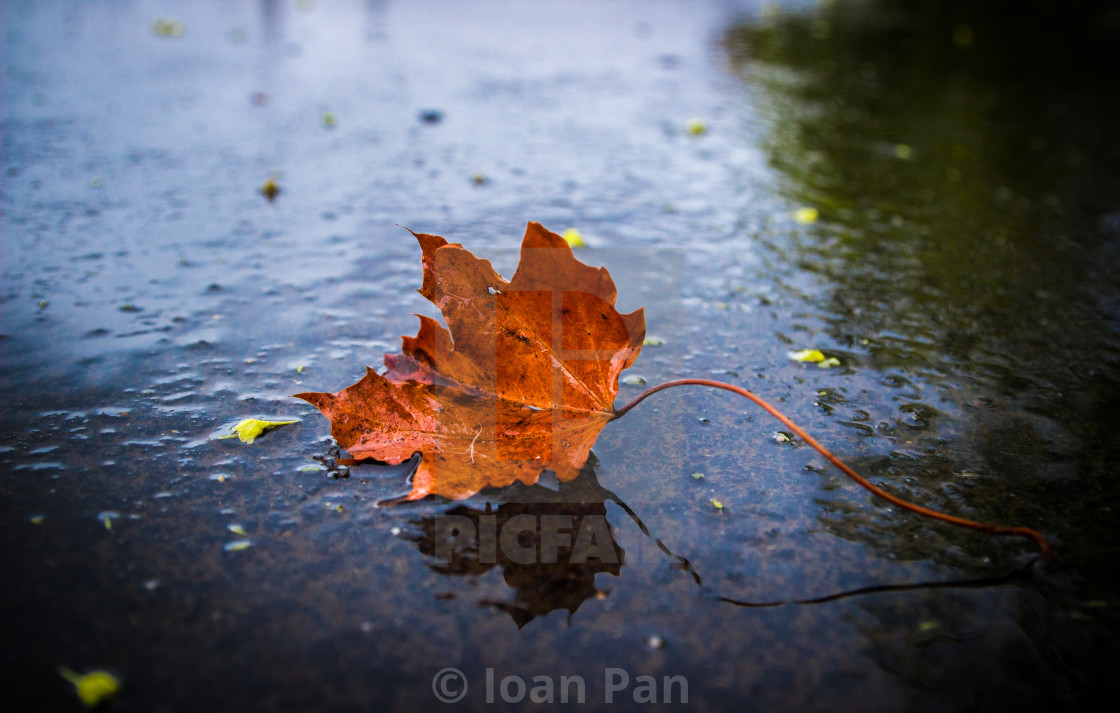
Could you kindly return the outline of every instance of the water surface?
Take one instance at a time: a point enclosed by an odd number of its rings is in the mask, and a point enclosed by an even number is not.
[[[110,669],[124,682],[113,710],[422,710],[437,706],[431,679],[446,666],[462,670],[471,686],[455,709],[488,710],[486,679],[583,677],[589,707],[604,707],[607,670],[642,676],[686,678],[689,710],[1084,710],[1107,689],[1116,661],[1115,515],[1118,182],[1116,65],[1106,9],[1050,16],[942,5],[921,15],[892,2],[798,4],[778,10],[715,3],[396,3],[198,3],[180,9],[181,37],[156,35],[157,2],[4,5],[2,489],[4,664],[15,691],[51,711],[79,706],[57,667]],[[375,503],[407,491],[408,466],[338,468],[326,420],[290,394],[348,386],[432,311],[420,296],[420,250],[399,224],[464,243],[510,277],[526,220],[582,231],[591,246],[578,257],[612,271],[624,312],[644,305],[653,336],[632,371],[652,384],[680,377],[711,377],[757,390],[881,486],[923,505],[973,518],[1036,527],[1054,543],[1059,562],[1023,575],[1032,545],[932,524],[873,500],[759,411],[725,393],[678,389],[659,394],[602,433],[587,471],[575,481],[381,509]],[[488,551],[481,532],[524,516],[595,536],[598,558],[580,559],[564,544],[553,562]],[[211,437],[247,416],[302,419],[249,445]],[[824,370],[786,357],[798,348],[821,348],[840,365]],[[446,558],[450,521],[475,530]],[[271,203],[258,190],[271,177],[281,190]],[[633,684],[614,699],[636,708]],[[620,404],[643,388],[624,384]]]

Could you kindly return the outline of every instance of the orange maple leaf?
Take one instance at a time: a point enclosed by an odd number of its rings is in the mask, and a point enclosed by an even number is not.
[[[388,370],[383,377],[370,368],[359,382],[337,393],[305,393],[296,395],[318,407],[331,422],[331,434],[356,460],[371,459],[395,464],[421,453],[407,501],[433,494],[452,499],[466,498],[484,488],[535,483],[544,470],[552,470],[561,482],[577,477],[601,429],[614,417],[619,374],[637,359],[646,332],[643,310],[621,315],[614,307],[617,292],[608,271],[578,262],[565,239],[530,221],[523,240],[519,266],[508,283],[484,260],[439,236],[413,233],[423,250],[424,280],[419,292],[441,310],[448,329],[422,315],[418,335],[402,338],[402,354],[383,357]]]

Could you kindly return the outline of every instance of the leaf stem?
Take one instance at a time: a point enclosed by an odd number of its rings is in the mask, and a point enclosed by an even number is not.
[[[751,391],[726,383],[705,379],[681,379],[663,383],[648,390],[620,409],[615,410],[612,420],[620,418],[640,402],[655,393],[671,387],[690,385],[706,386],[730,391],[749,399],[783,424],[851,479],[875,495],[903,509],[947,523],[989,533],[1021,536],[1033,540],[1039,549],[1039,558],[1043,561],[1051,561],[1053,554],[1050,545],[1040,533],[1028,527],[996,525],[972,520],[936,511],[904,500],[881,489],[856,472],[776,408]]]

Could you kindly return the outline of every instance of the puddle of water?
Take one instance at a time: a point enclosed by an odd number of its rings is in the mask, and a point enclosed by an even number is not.
[[[261,2],[257,4],[198,3],[183,11],[181,38],[152,33],[157,5],[5,5],[4,151],[2,505],[4,608],[12,622],[6,665],[51,708],[74,704],[57,667],[110,669],[125,682],[118,710],[205,705],[261,709],[410,710],[431,706],[435,673],[456,667],[471,681],[463,706],[485,710],[488,668],[496,701],[537,677],[582,676],[588,703],[605,707],[607,669],[625,669],[631,684],[616,697],[633,706],[637,675],[686,678],[690,705],[711,709],[809,710],[926,708],[1059,709],[1105,687],[1117,630],[1112,511],[1116,378],[1117,100],[1098,86],[1077,52],[1029,60],[1009,38],[1039,36],[1027,18],[1002,35],[987,15],[917,17],[887,4],[772,13],[667,3],[438,5]],[[634,370],[650,383],[709,376],[757,390],[875,481],[918,503],[975,518],[1034,526],[1054,540],[1061,562],[1040,575],[1008,577],[1030,554],[1030,544],[936,527],[871,501],[778,424],[725,393],[679,389],[657,395],[603,431],[587,471],[576,481],[389,508],[375,503],[405,492],[408,467],[338,467],[327,422],[291,393],[343,388],[417,327],[420,250],[398,223],[463,242],[511,276],[521,229],[530,218],[558,231],[576,226],[590,245],[580,258],[610,268],[625,312],[644,304],[651,335]],[[247,417],[301,420],[247,444],[211,435]],[[817,348],[837,363],[824,369],[786,354]],[[258,191],[271,178],[281,189],[271,202]],[[646,387],[623,383],[619,404]]]

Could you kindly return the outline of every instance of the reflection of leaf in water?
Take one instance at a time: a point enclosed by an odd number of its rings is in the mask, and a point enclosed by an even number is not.
[[[793,604],[800,605],[822,604],[865,595],[919,590],[987,588],[1022,580],[1030,576],[1031,569],[1017,569],[1005,575],[984,578],[941,581],[933,581],[871,586],[807,598],[766,601],[747,601],[721,596],[718,600],[735,606],[749,608],[768,608]]]
[[[436,516],[411,521],[418,531],[400,535],[416,543],[421,553],[434,559],[428,566],[434,571],[447,576],[477,576],[500,566],[507,585],[515,592],[511,601],[481,600],[482,605],[494,606],[506,612],[520,627],[555,610],[568,610],[570,618],[587,599],[604,597],[608,593],[595,585],[595,575],[603,573],[619,576],[626,554],[615,540],[606,516],[606,501],[617,501],[617,497],[599,484],[592,467],[586,467],[579,478],[562,484],[554,491],[539,485],[514,485],[502,491],[503,500],[493,509],[489,503],[483,509],[461,504]]]
[[[595,575],[605,572],[619,577],[628,554],[615,538],[616,529],[606,520],[606,502],[620,506],[652,545],[650,551],[667,560],[672,568],[686,573],[698,587],[725,603],[745,608],[764,608],[791,605],[812,605],[866,595],[929,589],[960,589],[992,587],[1031,576],[1030,563],[1003,575],[954,580],[876,584],[850,590],[822,593],[809,590],[788,598],[747,601],[718,594],[713,585],[706,585],[689,560],[676,554],[645,525],[637,513],[598,482],[593,460],[575,480],[559,484],[557,491],[540,485],[514,485],[502,491],[502,502],[476,507],[460,504],[435,516],[410,521],[415,529],[399,536],[416,544],[420,552],[433,560],[427,565],[433,571],[446,576],[477,577],[500,566],[506,584],[514,593],[511,600],[480,599],[478,604],[506,611],[519,628],[558,609],[569,611],[569,620],[586,600],[606,598],[610,592],[595,585]],[[898,533],[893,537],[872,537],[873,542],[896,542],[904,538]],[[503,535],[510,536],[511,531],[522,535],[514,542],[502,543]],[[644,561],[644,552],[634,554],[633,561]]]

